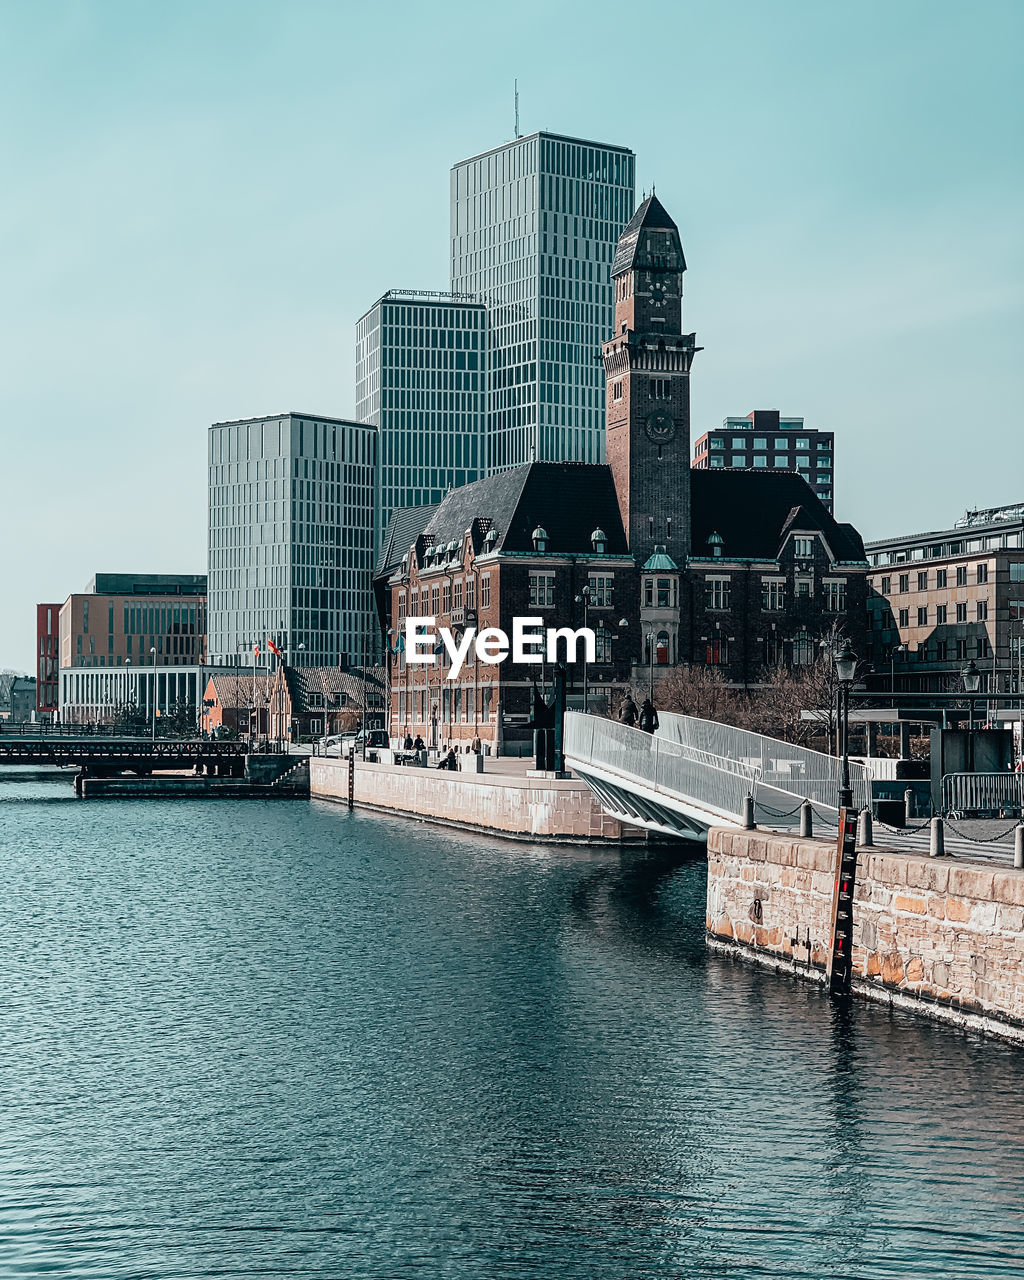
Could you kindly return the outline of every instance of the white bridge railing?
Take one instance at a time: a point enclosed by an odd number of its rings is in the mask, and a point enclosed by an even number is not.
[[[611,772],[628,785],[629,780],[689,806],[692,811],[729,821],[739,820],[746,795],[754,795],[756,820],[766,826],[797,826],[799,802],[806,799],[823,809],[838,811],[842,764],[837,758],[730,726],[669,713],[659,713],[660,727],[656,736],[598,717],[569,712],[565,718],[564,754],[573,761]],[[851,762],[849,768],[855,808],[870,804],[870,781],[863,768]]]

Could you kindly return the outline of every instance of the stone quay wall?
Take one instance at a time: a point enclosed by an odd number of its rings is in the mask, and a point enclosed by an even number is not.
[[[915,1007],[936,1016],[1024,1043],[1024,871],[950,858],[933,858],[874,848],[860,850],[854,899],[853,990],[900,1007]],[[712,946],[746,955],[779,969],[823,982],[828,948],[837,842],[731,828],[714,828],[708,838],[707,931]]]
[[[621,823],[604,813],[590,789],[578,779],[535,778],[513,775],[462,773],[356,761],[353,802],[357,807],[408,815],[424,820],[487,831],[512,838],[573,843],[642,843],[646,837],[645,831]],[[310,790],[312,797],[348,802],[348,761],[344,759],[313,757],[310,762]]]

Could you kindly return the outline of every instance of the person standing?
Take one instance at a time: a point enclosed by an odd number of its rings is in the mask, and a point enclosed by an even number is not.
[[[659,726],[658,716],[650,697],[644,699],[639,715],[639,728],[644,732],[652,734],[656,731]]]
[[[635,727],[637,723],[637,707],[628,691],[620,707],[618,718],[619,722],[629,727]]]

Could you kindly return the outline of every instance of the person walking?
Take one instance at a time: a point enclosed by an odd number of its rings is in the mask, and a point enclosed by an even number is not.
[[[656,731],[659,726],[659,722],[657,713],[650,698],[649,697],[644,699],[639,715],[639,728],[644,732],[652,734]]]
[[[629,727],[635,727],[637,723],[637,707],[628,691],[620,707],[618,718],[619,722]]]

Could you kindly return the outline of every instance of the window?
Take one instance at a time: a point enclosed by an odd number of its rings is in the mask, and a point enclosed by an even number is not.
[[[467,610],[475,610],[476,606],[476,579],[471,577],[466,580],[466,587],[465,594]]]
[[[711,467],[718,468],[724,467],[725,461],[723,457],[719,456],[713,456],[710,460]]]
[[[799,451],[809,451],[809,440],[805,437],[800,437],[795,440],[795,448]]]
[[[967,566],[961,566],[956,568],[956,586],[963,586],[967,585]]]
[[[979,658],[989,658],[991,655],[991,648],[990,643],[987,638],[982,637],[977,640],[976,645],[976,656]]]
[[[452,606],[452,592],[451,583],[447,581],[443,584],[442,593],[442,609],[444,613],[449,613]]]
[[[612,597],[614,579],[613,576],[598,576],[590,575],[588,582],[590,593],[590,604],[595,607],[611,607],[613,602]]]
[[[880,590],[881,594],[888,596],[891,592],[892,589],[891,584],[891,577],[885,576],[881,577]]]
[[[809,599],[812,593],[813,581],[811,578],[797,578],[795,584],[795,594],[798,599]]]
[[[794,537],[794,553],[797,558],[806,559],[813,556],[814,539],[809,537],[799,537]]]
[[[956,606],[956,622],[961,623],[967,621],[967,609],[968,607],[966,603],[958,603]]]
[[[938,605],[936,608],[936,624],[941,625],[947,622],[947,605]]]
[[[1009,580],[1012,582],[1020,582],[1024,581],[1024,561],[1009,564]]]
[[[490,574],[483,574],[481,579],[480,590],[480,605],[483,610],[490,606]]]
[[[900,574],[898,581],[898,589],[900,593],[905,593],[909,591],[909,574]]]
[[[917,625],[920,627],[924,627],[928,625],[928,608],[926,606],[917,608]]]
[[[725,449],[725,440],[719,437],[712,437],[710,441],[710,447],[712,451],[718,450],[720,451]]]
[[[732,437],[732,448],[735,450],[743,450],[746,448],[747,442],[743,437]]]
[[[775,454],[773,457],[773,466],[776,468],[786,469],[789,464],[787,455],[783,454]]]
[[[755,468],[766,468],[768,463],[767,455],[762,453],[757,453],[753,455],[753,464]]]
[[[651,398],[666,400],[670,398],[671,392],[671,381],[667,378],[651,378],[649,381]]]
[[[987,600],[979,600],[977,603],[977,621],[987,621],[988,617],[988,604]]]
[[[623,396],[623,384],[621,380],[613,382],[613,400],[617,402],[622,400]]]
[[[438,584],[431,587],[431,613],[436,617],[440,611],[440,588]]]
[[[455,581],[453,585],[453,608],[457,610],[463,608],[463,582],[461,579]]]
[[[808,666],[813,664],[815,657],[815,651],[814,642],[806,632],[799,632],[793,641],[792,650],[792,658],[794,666]]]
[[[779,611],[785,609],[785,581],[781,579],[762,579],[762,609],[768,611]]]
[[[734,467],[741,468],[745,467],[746,458],[744,454],[733,454],[731,460],[731,465]]]
[[[400,622],[406,617],[406,591],[399,591],[398,596],[398,600],[397,615]]]
[[[731,581],[730,577],[707,577],[705,581],[705,608],[716,610],[724,610],[730,608]]]
[[[611,634],[603,625],[595,629],[595,662],[600,663],[610,663],[612,659],[612,639]]]
[[[654,592],[654,580],[650,578],[644,579],[644,608],[653,608]]]
[[[826,610],[830,612],[846,612],[846,579],[827,579],[823,583]]]
[[[554,603],[554,594],[555,578],[554,574],[530,572],[529,577],[529,606],[534,607],[551,607]]]
[[[917,590],[927,590],[928,586],[928,575],[927,571],[917,573]]]
[[[958,660],[966,659],[967,655],[967,643],[966,639],[958,639],[956,642],[956,656]]]
[[[1008,602],[1009,612],[1009,619],[1012,621],[1024,621],[1024,600],[1020,599],[1013,599]]]
[[[901,628],[905,628],[909,626],[909,610],[905,608],[898,611],[898,626]]]
[[[753,440],[753,447],[755,450],[764,451],[768,448],[767,438],[763,438],[755,437]]]
[[[983,563],[978,563],[976,570],[976,579],[978,584],[983,584],[988,582],[988,565]]]
[[[936,588],[943,589],[947,587],[947,571],[944,569],[938,569],[936,572]]]

